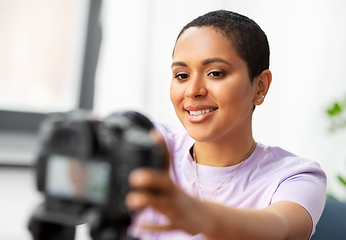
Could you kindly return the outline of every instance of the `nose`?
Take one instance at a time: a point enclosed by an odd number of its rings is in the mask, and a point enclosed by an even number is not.
[[[206,81],[202,78],[204,77],[195,76],[190,79],[188,86],[186,90],[185,94],[187,98],[192,98],[205,97],[208,93],[205,82]]]

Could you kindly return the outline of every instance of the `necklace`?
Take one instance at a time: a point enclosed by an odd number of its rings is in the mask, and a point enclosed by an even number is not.
[[[197,158],[194,152],[193,155],[193,159],[195,163],[196,180],[197,184],[195,185],[196,193],[196,195],[197,199],[199,195],[198,192],[198,188],[203,201],[208,201],[210,198],[210,201],[212,201],[218,189],[220,189],[223,185],[225,183],[229,180],[238,169],[243,163],[253,152],[257,145],[257,144],[255,141],[254,143],[250,150],[246,155],[243,160],[239,163],[235,170],[214,190],[212,192],[207,198],[205,198],[201,188],[200,185],[197,168]]]

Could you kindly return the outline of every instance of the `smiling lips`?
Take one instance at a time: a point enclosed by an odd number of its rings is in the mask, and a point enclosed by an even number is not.
[[[207,109],[192,111],[188,111],[190,115],[193,115],[194,116],[203,114],[211,112],[216,110],[218,108],[213,108],[211,109]]]
[[[207,106],[189,106],[185,108],[185,110],[188,114],[187,115],[188,120],[192,123],[200,123],[207,119],[208,117],[212,115],[214,111],[218,109],[218,108]]]

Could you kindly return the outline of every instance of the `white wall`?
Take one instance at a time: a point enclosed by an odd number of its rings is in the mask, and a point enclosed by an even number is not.
[[[334,134],[328,133],[328,121],[324,111],[334,100],[343,99],[346,94],[346,82],[343,72],[346,61],[346,2],[334,0],[288,0],[284,1],[270,0],[231,0],[227,1],[189,0],[164,1],[160,0],[134,0],[124,1],[104,0],[104,36],[97,76],[96,109],[101,115],[106,115],[113,111],[121,109],[135,109],[147,114],[151,119],[169,123],[179,124],[169,99],[169,87],[171,76],[170,67],[172,51],[177,34],[184,25],[196,17],[209,11],[222,8],[238,12],[255,20],[267,34],[271,48],[271,69],[273,73],[273,83],[264,104],[254,112],[254,135],[256,140],[271,145],[280,146],[298,155],[310,158],[319,162],[329,177],[329,189],[341,198],[346,199],[346,190],[336,180],[336,173],[346,174],[346,154],[345,141],[346,131]]]
[[[153,119],[160,121],[178,123],[169,99],[169,87],[171,76],[170,68],[172,51],[176,37],[182,27],[190,20],[210,10],[220,8],[222,1],[197,0],[189,1],[184,0],[166,1],[135,0],[123,1],[105,0],[103,8],[103,23],[104,28],[102,48],[97,76],[96,109],[100,114],[106,114],[119,109],[134,109],[145,113]]]

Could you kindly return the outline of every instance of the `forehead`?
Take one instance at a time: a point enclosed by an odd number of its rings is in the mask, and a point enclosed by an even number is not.
[[[236,53],[230,40],[221,33],[212,27],[191,27],[186,30],[179,38],[176,43],[175,48],[173,55],[173,59],[174,59],[186,56],[199,58],[222,57],[226,59],[238,57]]]

